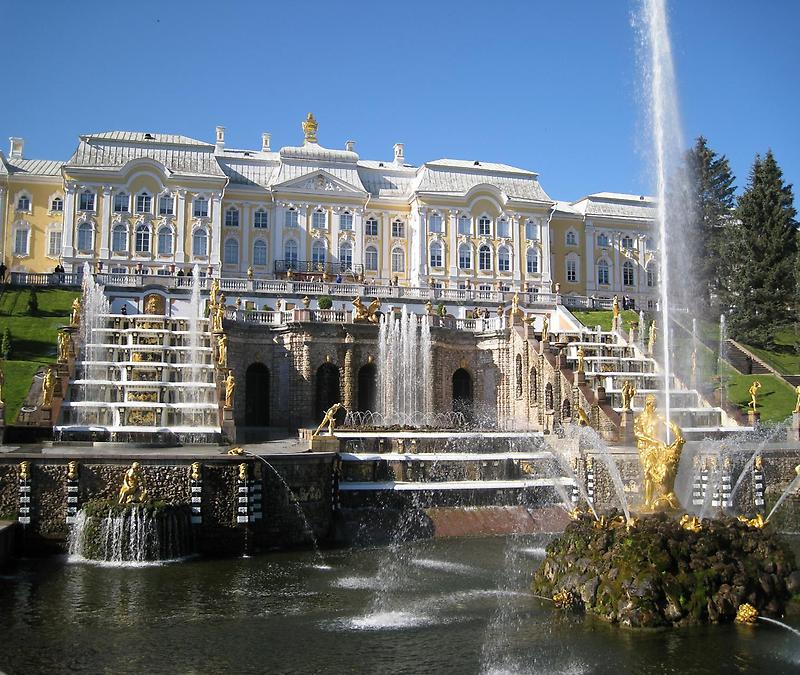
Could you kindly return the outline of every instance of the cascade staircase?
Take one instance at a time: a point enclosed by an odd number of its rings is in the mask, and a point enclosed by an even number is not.
[[[745,351],[736,341],[729,339],[726,340],[727,360],[736,370],[743,374],[766,374],[771,372],[771,369],[764,364],[761,360]],[[797,383],[800,384],[800,378]]]

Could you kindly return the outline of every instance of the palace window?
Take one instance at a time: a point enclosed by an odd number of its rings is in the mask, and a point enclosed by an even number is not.
[[[492,269],[492,259],[491,250],[488,245],[482,245],[479,249],[479,270],[484,271]]]
[[[510,255],[508,247],[504,246],[501,246],[498,251],[498,272],[510,272]]]
[[[234,265],[239,263],[239,244],[237,240],[229,237],[224,244],[224,264]]]
[[[377,271],[378,267],[378,254],[377,249],[373,246],[368,246],[365,251],[365,265],[367,270],[372,271]]]
[[[135,233],[135,253],[145,253],[150,252],[150,227],[146,224],[143,223],[136,226]]]
[[[443,267],[443,251],[442,244],[438,242],[433,242],[430,247],[430,263],[431,267],[435,268],[439,268]]]
[[[59,230],[52,230],[49,232],[48,243],[48,256],[52,258],[60,257],[62,252],[62,232]]]
[[[257,266],[265,266],[267,263],[267,245],[265,241],[261,239],[257,239],[253,245],[253,264]]]
[[[465,215],[461,215],[458,220],[458,233],[464,235],[471,235],[471,225],[469,217]]]
[[[634,286],[634,267],[632,263],[628,261],[623,264],[623,285],[628,286]]]
[[[597,281],[598,285],[609,285],[609,266],[608,262],[604,260],[599,260],[597,267]]]
[[[369,218],[366,222],[366,226],[365,231],[366,235],[371,236],[378,236],[378,223],[377,219],[373,218]]]
[[[472,265],[471,252],[471,247],[467,244],[463,244],[458,248],[459,260],[459,269],[471,269]]]
[[[80,252],[89,252],[93,250],[93,239],[94,231],[91,223],[84,221],[78,225],[77,240],[77,247]]]
[[[170,272],[169,268],[161,268],[157,270],[156,274],[159,276],[171,276],[171,272]]]
[[[312,227],[318,229],[327,229],[327,213],[320,209],[318,209],[313,212],[312,217]]]
[[[577,261],[571,258],[566,261],[566,276],[567,282],[572,283],[576,283],[578,278],[577,275]]]
[[[14,244],[14,255],[19,256],[27,256],[28,254],[30,230],[26,227],[20,227],[15,231]]]
[[[484,236],[491,236],[491,220],[486,217],[481,217],[478,222],[478,235],[483,237]]]
[[[656,269],[654,263],[649,263],[646,268],[646,280],[647,286],[651,288],[655,286],[656,278]]]
[[[174,211],[174,200],[172,195],[166,194],[159,197],[159,216],[168,216],[173,215]]]
[[[296,267],[298,262],[298,243],[294,240],[287,240],[284,246],[284,258],[285,264],[289,267]]]
[[[17,203],[17,210],[22,211],[30,211],[31,207],[31,201],[28,195],[23,194],[18,198]]]
[[[652,237],[648,237],[645,242],[645,246],[647,251],[655,251],[656,249],[656,245],[654,240]]]
[[[239,227],[239,211],[236,207],[231,207],[225,210],[225,227]]]
[[[63,208],[64,204],[62,197],[55,197],[51,203],[51,211],[56,212],[63,212]]]
[[[498,221],[497,230],[497,236],[503,238],[508,238],[510,235],[509,222],[504,218]]]
[[[539,236],[539,229],[537,224],[531,220],[527,220],[525,227],[525,235],[527,240],[531,240],[533,241],[538,240]]]
[[[136,198],[136,213],[150,213],[151,211],[152,198],[147,192],[143,192],[138,194]]]
[[[429,229],[430,232],[438,233],[442,232],[442,218],[440,214],[436,213],[431,213],[428,219]]]
[[[201,227],[194,230],[192,238],[192,252],[194,257],[205,257],[208,253],[208,234],[205,228]]]
[[[565,240],[567,245],[572,246],[577,246],[577,234],[573,230],[569,230],[566,234]]]
[[[397,247],[392,250],[391,257],[392,272],[404,272],[405,266],[405,256],[404,252],[401,248]]]
[[[344,269],[352,269],[352,245],[348,242],[342,242],[339,246],[339,261],[341,265]]]
[[[534,274],[539,272],[539,257],[537,249],[531,248],[526,253],[526,269],[528,274]]]
[[[621,243],[622,248],[628,250],[630,250],[634,248],[633,244],[633,240],[630,236],[626,236],[622,238]]]
[[[326,261],[326,250],[325,243],[319,240],[315,240],[313,244],[312,249],[312,261],[314,265],[324,265]]]
[[[261,229],[266,229],[268,226],[268,212],[263,209],[257,209],[254,213],[254,228]]]
[[[297,210],[293,208],[289,208],[285,214],[285,227],[298,227],[298,214]]]
[[[353,218],[352,214],[348,212],[343,212],[339,217],[340,230],[345,231],[351,231],[353,228]]]
[[[173,252],[173,233],[171,228],[167,226],[162,226],[158,231],[158,255],[171,255]]]
[[[392,237],[401,238],[405,236],[404,231],[404,224],[400,219],[393,221],[392,226]]]
[[[113,200],[113,212],[118,213],[125,213],[129,212],[129,196],[124,192],[120,192],[115,194]]]
[[[609,246],[609,241],[608,237],[606,233],[600,233],[597,237],[597,246],[601,248],[605,248]]]
[[[203,197],[197,197],[193,202],[193,218],[201,218],[208,217],[208,200]]]
[[[79,211],[94,211],[95,207],[95,194],[89,190],[85,190],[80,194],[79,199]]]
[[[127,251],[128,247],[128,234],[126,226],[121,223],[117,223],[112,230],[112,252],[117,253],[123,253]]]

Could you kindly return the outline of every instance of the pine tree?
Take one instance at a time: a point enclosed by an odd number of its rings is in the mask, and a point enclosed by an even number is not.
[[[722,254],[727,270],[723,298],[728,307],[730,332],[735,339],[758,346],[768,348],[773,346],[776,331],[796,321],[795,303],[797,298],[796,275],[798,243],[792,187],[784,183],[782,173],[770,150],[764,158],[757,156],[752,167],[748,185],[738,202],[735,222],[727,228]]]
[[[11,353],[12,349],[12,340],[10,331],[7,326],[4,330],[0,339],[0,354],[3,359],[8,359]]]

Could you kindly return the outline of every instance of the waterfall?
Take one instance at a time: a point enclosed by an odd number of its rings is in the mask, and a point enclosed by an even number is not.
[[[105,399],[101,386],[94,382],[105,378],[106,367],[96,363],[104,358],[103,349],[104,335],[99,329],[107,327],[107,315],[110,311],[109,302],[105,295],[103,286],[95,281],[89,262],[84,264],[82,279],[82,304],[80,320],[80,334],[83,365],[83,379],[88,382],[83,387],[83,401],[99,401]],[[79,408],[77,418],[78,425],[87,426],[101,422],[89,408]]]
[[[184,379],[186,387],[182,388],[182,399],[185,404],[196,405],[204,400],[202,384],[201,369],[203,358],[201,350],[202,337],[201,333],[200,316],[202,309],[200,291],[200,267],[195,263],[192,274],[192,286],[188,320],[189,333],[188,338],[189,353],[187,362],[190,366],[188,378]],[[202,419],[195,419],[195,411],[186,411],[180,426],[204,425]]]

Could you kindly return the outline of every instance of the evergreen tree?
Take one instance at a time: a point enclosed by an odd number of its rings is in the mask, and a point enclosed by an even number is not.
[[[730,333],[735,339],[761,347],[773,347],[776,330],[791,324],[796,320],[795,303],[797,298],[796,275],[798,243],[792,187],[784,183],[782,173],[770,150],[764,158],[756,156],[746,189],[739,199],[735,222],[727,228],[721,257],[726,261],[726,281],[723,291],[723,298],[728,308]]]
[[[690,210],[687,237],[690,241],[691,275],[695,292],[694,296],[704,309],[711,307],[713,299],[719,295],[723,271],[720,266],[720,251],[726,227],[730,224],[735,202],[735,193],[734,179],[727,157],[718,155],[709,145],[706,137],[700,136],[686,155],[686,166],[688,182],[688,194]]]
[[[3,359],[8,359],[11,353],[12,349],[12,340],[10,331],[7,326],[4,330],[0,339],[0,354]]]

